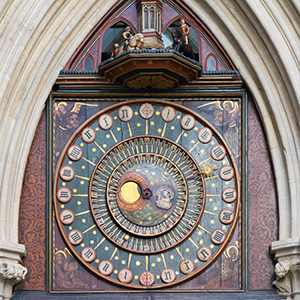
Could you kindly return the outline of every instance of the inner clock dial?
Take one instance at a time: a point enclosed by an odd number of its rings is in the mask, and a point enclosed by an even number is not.
[[[164,138],[152,137],[140,137],[125,141],[114,147],[100,160],[95,170],[92,183],[91,206],[94,217],[103,233],[119,246],[141,253],[149,251],[154,252],[176,245],[188,237],[198,223],[202,213],[202,207],[204,195],[203,190],[203,183],[200,169],[193,159],[183,148]],[[98,188],[103,182],[107,186],[106,193],[106,209],[99,210],[98,203],[102,201],[102,195],[97,193]],[[189,189],[186,180],[192,176],[195,180],[194,189]],[[167,232],[175,228],[176,234],[172,236]],[[133,243],[138,237],[141,241],[140,245]],[[113,221],[111,230],[108,225]],[[195,201],[189,203],[189,197]],[[106,217],[108,211],[110,217]],[[193,214],[188,214],[188,210]]]
[[[123,223],[122,226],[132,233],[142,235],[146,233],[153,235],[159,234],[169,229],[163,223],[171,216],[174,221],[178,220],[181,216],[186,205],[187,193],[186,182],[180,170],[173,165],[170,170],[167,166],[170,162],[161,163],[164,158],[160,156],[156,155],[149,156],[147,162],[145,154],[127,159],[132,161],[131,165],[121,177],[117,185],[111,183],[110,187],[117,187],[115,192],[111,188],[108,193],[110,207],[118,206],[122,214],[129,221]],[[119,210],[113,210],[112,214],[117,217]],[[142,161],[142,163],[137,163],[137,161]]]

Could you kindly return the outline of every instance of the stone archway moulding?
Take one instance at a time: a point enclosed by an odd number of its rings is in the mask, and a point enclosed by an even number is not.
[[[15,270],[25,254],[24,246],[18,244],[18,227],[20,198],[24,171],[33,136],[46,100],[59,73],[78,46],[89,32],[117,1],[113,0],[67,0],[62,2],[53,0],[3,0],[0,4],[0,131],[0,261],[15,264],[11,270]],[[298,153],[299,141],[299,30],[299,1],[263,0],[202,0],[183,0],[189,7],[193,7],[195,13],[207,26],[225,49],[246,82],[255,100],[265,128],[274,167],[279,203],[280,224],[279,241],[272,244],[272,250],[280,263],[287,265],[293,259],[299,259],[299,157]],[[0,266],[0,286],[7,285],[0,290],[0,300],[5,291],[6,297],[10,297],[12,284],[21,278],[24,270],[15,273],[10,280],[2,275]],[[299,291],[291,287],[291,296],[299,300]],[[292,272],[291,266],[286,273]]]

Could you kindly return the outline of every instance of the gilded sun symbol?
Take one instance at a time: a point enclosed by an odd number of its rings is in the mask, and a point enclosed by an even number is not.
[[[207,178],[212,176],[214,173],[214,172],[218,167],[215,165],[209,164],[211,165],[204,165],[203,168],[203,172],[202,170],[203,175]]]

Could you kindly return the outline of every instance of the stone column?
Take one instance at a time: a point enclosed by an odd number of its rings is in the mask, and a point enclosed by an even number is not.
[[[26,251],[24,245],[7,242],[0,241],[0,300],[5,300],[10,299],[13,295],[13,289],[14,285],[18,283],[22,280],[24,280],[27,273],[27,269],[21,265],[22,259],[25,255]]]
[[[278,262],[275,266],[275,270],[276,280],[272,283],[277,289],[279,294],[287,296],[286,300],[287,299],[300,300],[300,281],[299,274],[300,252],[300,239],[290,239],[274,242],[272,244],[271,249],[271,253],[275,254],[275,260]]]

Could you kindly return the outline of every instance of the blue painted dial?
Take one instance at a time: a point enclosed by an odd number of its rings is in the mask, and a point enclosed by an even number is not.
[[[162,288],[183,282],[199,274],[211,266],[222,253],[230,240],[237,222],[240,203],[240,182],[238,170],[229,148],[220,134],[203,117],[180,105],[162,101],[149,101],[145,106],[145,101],[127,101],[107,108],[87,120],[74,134],[68,143],[59,162],[55,182],[55,212],[62,235],[75,257],[83,262],[87,269],[97,276],[113,283],[133,288],[144,289]]]

